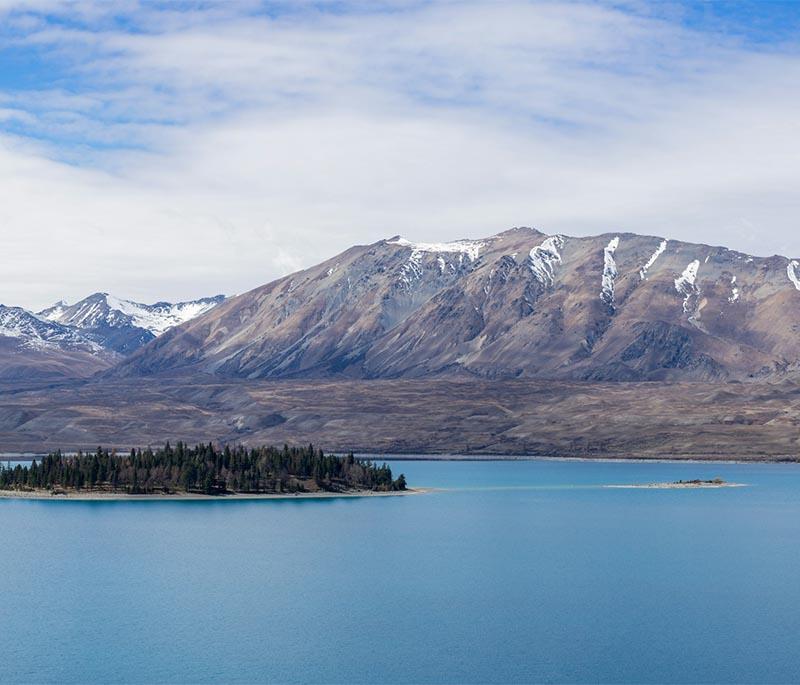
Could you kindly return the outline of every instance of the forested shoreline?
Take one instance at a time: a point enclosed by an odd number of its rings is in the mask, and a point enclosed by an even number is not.
[[[95,452],[69,455],[56,451],[27,466],[17,465],[12,469],[0,467],[0,490],[64,492],[100,492],[149,495],[186,493],[210,495],[243,494],[266,494],[363,491],[386,492],[406,490],[404,474],[394,479],[390,468],[385,464],[357,460],[352,453],[343,457],[327,454],[313,446],[279,448],[268,446],[249,448],[241,446],[219,448],[210,443],[190,447],[179,441],[174,447],[168,443],[160,449],[134,449],[125,454],[99,447]]]

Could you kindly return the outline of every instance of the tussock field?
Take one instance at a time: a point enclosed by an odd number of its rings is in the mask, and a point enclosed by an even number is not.
[[[263,381],[160,379],[104,381],[35,388],[6,385],[0,391],[0,452],[23,451],[160,444],[167,439],[255,444],[301,444],[312,441],[332,449],[367,452],[627,458],[771,459],[796,459],[800,454],[800,386],[787,382],[779,384],[745,383],[593,383],[577,382],[454,380],[449,379],[346,381]]]

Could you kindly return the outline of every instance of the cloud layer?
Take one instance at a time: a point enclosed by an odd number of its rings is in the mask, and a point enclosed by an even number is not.
[[[0,80],[0,214],[5,274],[0,301],[33,307],[103,289],[143,301],[242,291],[330,256],[356,242],[370,242],[398,233],[425,240],[484,236],[518,224],[572,234],[631,231],[726,245],[757,254],[800,254],[797,180],[800,176],[799,55],[794,44],[754,43],[708,27],[691,29],[678,10],[656,17],[633,4],[424,2],[370,5],[274,3],[39,3],[4,3],[0,56],[9,67]]]

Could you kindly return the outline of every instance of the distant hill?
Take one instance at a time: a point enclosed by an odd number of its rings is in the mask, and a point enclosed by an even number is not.
[[[114,375],[127,377],[194,372],[234,378],[413,378],[433,376],[467,376],[489,378],[541,378],[604,381],[726,380],[793,376],[800,359],[800,263],[787,257],[758,258],[723,248],[626,233],[612,233],[591,237],[549,236],[530,228],[517,228],[483,239],[440,243],[411,241],[399,236],[350,249],[325,262],[230,299],[142,347],[113,370]]]
[[[146,305],[120,299],[104,293],[96,293],[73,305],[61,303],[35,314],[19,307],[0,306],[0,381],[47,381],[85,378],[110,367],[126,355],[133,352],[167,330],[207,311],[224,300],[223,295],[175,304],[164,302]]]
[[[109,367],[118,359],[118,355],[109,351],[72,328],[53,322],[42,320],[24,309],[0,305],[0,381],[32,381],[53,380],[67,377],[84,378]]]
[[[210,310],[226,298],[222,295],[179,303],[160,302],[148,305],[118,298],[106,293],[95,293],[72,305],[60,302],[38,313],[40,318],[67,326],[79,331],[84,336],[99,343],[102,347],[123,354],[129,354],[174,326],[184,323]]]

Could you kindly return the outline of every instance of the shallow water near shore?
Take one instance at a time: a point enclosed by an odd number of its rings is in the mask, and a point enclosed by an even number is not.
[[[800,626],[800,466],[792,464],[729,464],[530,461],[484,462],[392,462],[394,472],[405,472],[410,484],[440,489],[415,497],[234,501],[35,501],[0,499],[4,538],[0,567],[5,589],[0,621],[4,652],[1,682],[579,682],[784,682],[800,680],[795,637]],[[717,478],[750,487],[693,490],[611,489],[599,486]]]

